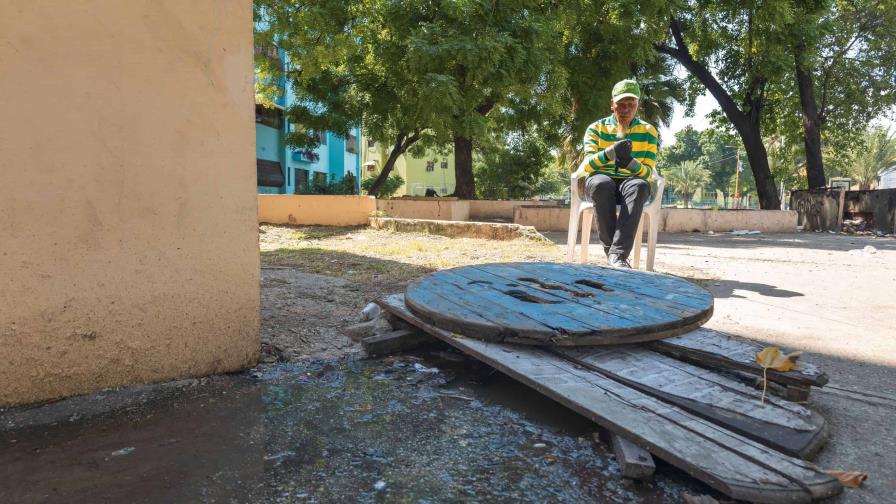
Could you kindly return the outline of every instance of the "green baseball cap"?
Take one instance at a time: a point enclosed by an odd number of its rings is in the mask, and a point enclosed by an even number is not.
[[[612,90],[612,100],[614,103],[626,97],[632,97],[640,100],[640,96],[641,94],[639,84],[633,80],[622,80],[615,84]]]

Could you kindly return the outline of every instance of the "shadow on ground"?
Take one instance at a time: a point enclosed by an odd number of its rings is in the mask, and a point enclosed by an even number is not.
[[[735,293],[736,290],[746,291],[751,291],[763,296],[782,298],[788,298],[804,296],[804,293],[779,288],[773,285],[751,282],[743,282],[732,280],[705,278],[684,278],[687,280],[694,282],[710,291],[714,298],[743,298],[746,297]]]
[[[411,356],[386,360],[310,362],[275,365],[244,374],[213,377],[170,388],[140,403],[112,409],[89,418],[66,417],[65,402],[0,414],[0,466],[4,467],[0,491],[1,502],[443,502],[677,502],[681,491],[705,492],[709,490],[662,463],[654,483],[640,484],[624,481],[605,447],[592,441],[593,423],[500,375],[489,375],[488,370],[439,345]]]

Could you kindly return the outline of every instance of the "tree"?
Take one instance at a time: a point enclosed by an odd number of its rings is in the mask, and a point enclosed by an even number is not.
[[[896,2],[889,0],[793,0],[796,13],[789,26],[791,51],[794,61],[795,79],[802,122],[801,127],[806,159],[806,171],[809,188],[825,187],[826,183],[823,155],[823,139],[840,150],[856,139],[852,133],[861,130],[869,120],[896,103],[896,96],[892,91],[893,77],[896,72],[896,49],[891,42],[896,34]]]
[[[555,14],[557,38],[563,45],[561,65],[565,79],[562,120],[556,125],[561,138],[556,147],[559,154],[557,161],[571,173],[582,160],[582,140],[586,129],[593,121],[610,114],[609,102],[613,85],[623,79],[633,78],[639,81],[642,93],[639,116],[658,127],[671,121],[673,104],[684,99],[684,90],[681,81],[673,77],[671,65],[654,51],[655,34],[666,31],[668,2],[664,0],[630,0],[619,2],[587,0],[565,0],[556,3],[557,9]]]
[[[849,172],[851,176],[855,178],[863,190],[870,189],[880,173],[892,168],[896,163],[896,136],[888,129],[877,128],[865,132],[861,144],[852,155]]]
[[[385,182],[381,184],[377,196],[381,198],[388,198],[392,196],[405,184],[405,180],[398,174],[393,174],[387,178]],[[370,190],[379,178],[379,176],[371,176],[361,181],[361,189],[370,194]]]
[[[538,192],[546,188],[541,184],[545,179],[549,179],[551,174],[550,169],[552,158],[549,146],[536,133],[524,134],[500,135],[488,144],[481,145],[475,169],[477,196],[486,199],[524,199],[536,196]]]
[[[756,184],[761,208],[779,208],[780,203],[774,179],[771,174],[761,129],[769,84],[786,73],[785,39],[781,26],[782,20],[789,19],[792,13],[784,1],[759,2],[734,0],[692,0],[673,11],[666,40],[656,45],[656,50],[680,63],[690,73],[689,90],[691,104],[704,88],[715,98],[725,116],[742,140]]]
[[[403,6],[393,2],[352,0],[340,2],[292,2],[284,0],[255,0],[256,46],[277,45],[286,53],[288,63],[286,69],[266,58],[255,58],[259,75],[256,86],[266,93],[265,83],[284,80],[295,98],[285,115],[294,128],[287,138],[288,144],[312,149],[319,145],[318,132],[329,131],[345,135],[355,126],[362,125],[367,137],[392,147],[378,177],[369,188],[369,194],[376,195],[386,182],[398,158],[414,146],[428,147],[443,141],[432,132],[443,122],[445,110],[441,105],[450,98],[451,89],[443,82],[420,72],[405,56],[412,44],[409,29],[415,21],[407,16]]]
[[[368,136],[393,147],[370,192],[375,194],[388,177],[396,159],[407,151],[454,144],[457,197],[472,198],[475,190],[472,153],[476,139],[485,136],[496,124],[495,116],[503,115],[505,121],[547,109],[533,105],[545,100],[556,90],[548,74],[557,59],[549,15],[550,2],[543,0],[521,0],[514,2],[475,0],[400,2],[388,0],[351,0],[327,2],[297,2],[285,0],[256,0],[257,39],[278,43],[294,66],[285,73],[298,101],[289,111],[291,121],[303,127],[289,139],[299,145],[315,145],[314,130],[344,131],[351,124],[362,124]]]
[[[476,140],[484,138],[496,125],[496,111],[507,121],[519,118],[527,120],[526,114],[546,110],[535,105],[542,100],[550,101],[550,96],[558,90],[551,85],[551,70],[558,58],[555,34],[551,29],[550,2],[538,0],[520,0],[513,2],[499,2],[492,0],[457,0],[448,2],[419,2],[420,15],[415,26],[408,27],[412,42],[405,56],[418,71],[432,79],[444,82],[449,92],[442,96],[430,97],[445,104],[444,116],[447,130],[439,130],[438,136],[449,134],[454,147],[456,181],[455,196],[468,199],[475,197],[475,184],[473,174],[473,151]],[[402,2],[412,6],[418,2]]]
[[[703,156],[703,149],[701,143],[701,133],[689,125],[679,131],[675,135],[675,143],[661,148],[658,154],[657,166],[668,167],[676,166],[685,161],[695,161],[699,159]]]
[[[684,200],[685,208],[688,208],[690,200],[696,191],[707,184],[710,178],[709,171],[696,161],[683,161],[678,165],[667,169],[665,176],[670,186],[676,194],[679,194]]]

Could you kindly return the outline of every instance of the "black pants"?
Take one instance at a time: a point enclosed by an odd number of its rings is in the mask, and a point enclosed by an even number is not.
[[[599,234],[599,239],[607,254],[618,254],[627,259],[632,248],[644,204],[650,192],[649,183],[643,179],[632,177],[624,179],[614,179],[607,176],[598,174],[588,178],[585,185],[585,196],[595,205],[595,216],[598,222]],[[621,206],[618,219],[616,213],[616,204]]]

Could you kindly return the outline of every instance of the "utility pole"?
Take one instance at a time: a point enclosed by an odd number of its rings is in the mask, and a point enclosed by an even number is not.
[[[740,205],[739,182],[739,175],[742,169],[741,162],[739,155],[739,144],[736,147],[736,169],[735,190],[734,199],[735,209],[738,209]]]

